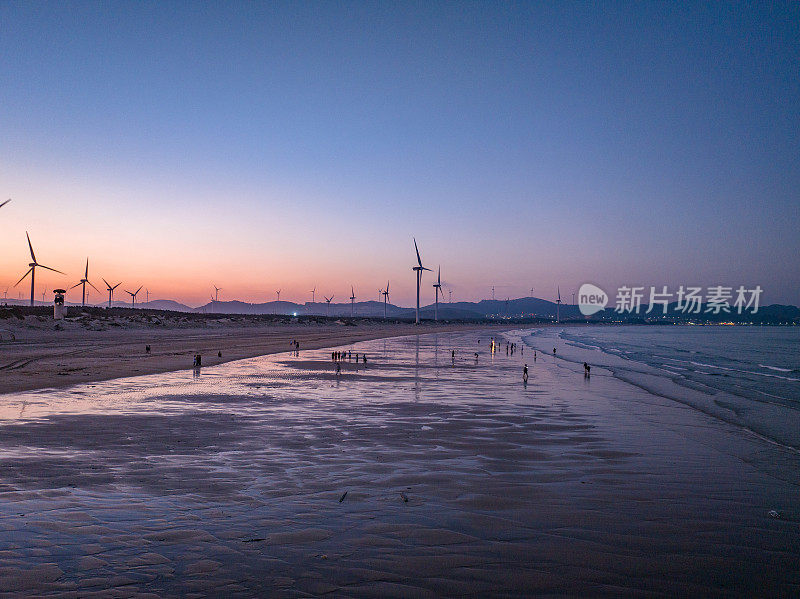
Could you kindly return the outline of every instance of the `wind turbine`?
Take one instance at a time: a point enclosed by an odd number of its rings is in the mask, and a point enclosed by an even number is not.
[[[559,323],[560,321],[560,306],[561,302],[560,291],[560,286],[558,289],[558,297],[556,302],[557,304],[557,317],[556,322]]]
[[[351,284],[351,298],[350,296],[351,302],[351,317],[355,316],[354,315],[354,301],[356,298],[353,287]]]
[[[146,303],[149,303],[149,288],[146,288]]]
[[[277,297],[277,301],[280,302],[280,297],[281,289],[280,289],[276,291]]]
[[[136,291],[137,292],[131,292],[127,290],[124,291],[129,294],[131,296],[132,300],[132,306],[136,306],[135,305],[136,296],[143,286],[142,284]]]
[[[426,268],[422,265],[421,259],[416,241],[413,237],[418,264],[419,265],[412,268],[416,273],[417,284],[416,303],[416,324],[420,323],[419,316],[420,288],[422,276],[422,272],[426,270],[430,272],[430,269]]]
[[[215,290],[215,295],[212,299],[213,302],[217,302],[218,300],[218,293],[223,289],[221,288],[216,287],[216,285],[213,285]]]
[[[387,305],[389,294],[389,282],[387,279],[387,284],[386,289],[381,292],[384,297],[384,317],[386,320],[387,316]]]
[[[316,285],[314,285],[314,287],[310,292],[312,295],[312,306],[315,302],[315,295]]]
[[[66,274],[61,271],[39,264],[36,260],[34,252],[27,230],[26,235],[28,243],[32,261],[29,265],[29,269],[23,276],[14,286],[15,287],[30,274],[31,276],[31,288],[30,305],[34,306],[34,293],[35,271],[36,266],[62,274]]]
[[[103,280],[107,287],[109,294],[109,300],[108,307],[111,308],[112,306],[112,302],[113,292],[121,283],[122,282],[115,284],[117,285],[111,286],[103,277],[102,281]]]
[[[324,295],[327,306],[326,309],[326,316],[329,316],[329,312],[330,304],[335,295],[333,295],[329,298],[325,296]]]
[[[449,297],[449,303],[452,303],[452,289],[448,289]]]
[[[88,256],[87,258],[84,278],[81,279],[80,282],[69,288],[72,289],[76,287],[82,286],[82,306],[85,306],[86,300],[86,285],[87,283],[92,287],[99,292],[99,291],[88,279]]]
[[[42,293],[42,300],[43,304],[45,302],[45,298],[47,290],[47,289],[46,285]]]
[[[438,296],[440,292],[443,294],[441,290],[442,285],[441,284],[441,279],[440,275],[441,271],[440,265],[438,269],[437,283],[433,284],[433,286],[435,289],[435,320],[438,321]]]

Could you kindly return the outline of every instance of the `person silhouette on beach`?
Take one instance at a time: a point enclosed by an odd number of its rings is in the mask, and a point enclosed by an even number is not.
[[[525,364],[523,370],[523,382],[526,383],[527,383],[528,379],[528,369],[527,364]]]
[[[556,355],[556,349],[554,346],[553,351],[553,355]]]
[[[475,362],[476,364],[478,363],[478,359],[479,355],[476,351],[475,356]]]
[[[341,372],[341,363],[338,361],[336,361],[336,376],[339,376]]]
[[[591,368],[588,364],[589,363],[584,362],[584,372],[586,377],[589,377]]]

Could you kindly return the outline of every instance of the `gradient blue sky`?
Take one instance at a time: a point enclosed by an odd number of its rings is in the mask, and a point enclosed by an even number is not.
[[[412,304],[414,288],[412,234],[431,268],[440,264],[455,301],[486,298],[496,284],[498,297],[533,294],[552,300],[558,285],[566,295],[588,280],[611,291],[620,285],[762,285],[766,303],[800,303],[800,4],[539,3],[79,3],[1,2],[0,7],[0,198],[15,198],[0,211],[0,292],[20,278],[28,261],[24,232],[29,230],[41,262],[66,271],[69,277],[42,275],[41,286],[78,281],[87,255],[94,275],[150,287],[152,297],[169,297],[196,304],[207,300],[212,282],[224,288],[223,298],[259,302],[280,297],[308,302],[310,287],[344,298],[353,283],[360,299],[377,299],[376,289],[391,278],[394,303]],[[422,300],[433,301],[429,278]]]

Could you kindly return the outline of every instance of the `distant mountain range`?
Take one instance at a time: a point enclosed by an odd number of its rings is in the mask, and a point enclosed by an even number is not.
[[[563,304],[558,308],[555,302],[531,297],[509,300],[482,300],[478,302],[443,302],[439,304],[439,320],[499,320],[520,321],[525,320],[554,321],[558,312],[562,322],[627,322],[631,323],[708,322],[746,322],[776,324],[800,324],[800,308],[795,306],[773,305],[761,307],[756,314],[706,313],[703,305],[699,314],[685,314],[675,309],[675,304],[670,305],[665,316],[659,305],[652,314],[645,314],[647,306],[643,306],[638,314],[619,314],[608,308],[588,318],[580,313],[578,306]],[[355,302],[352,306],[349,302],[336,303],[308,302],[303,304],[287,301],[274,301],[262,303],[248,303],[235,300],[227,301],[212,301],[204,305],[194,308],[173,300],[154,300],[133,305],[127,302],[113,301],[113,307],[216,314],[239,314],[304,316],[359,317],[380,318],[384,317],[384,303],[376,301]],[[414,319],[415,310],[386,303],[386,316],[395,319]],[[421,319],[434,319],[434,304],[429,304],[420,308]],[[28,305],[29,301],[10,299],[0,301],[0,305]],[[52,302],[37,302],[37,306],[52,305]],[[93,304],[98,307],[105,307],[104,303]],[[79,305],[67,302],[69,307]]]

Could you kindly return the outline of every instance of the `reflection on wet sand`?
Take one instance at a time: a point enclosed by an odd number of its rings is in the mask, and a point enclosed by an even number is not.
[[[507,595],[727,594],[791,589],[800,582],[791,548],[797,533],[788,522],[766,516],[765,506],[787,501],[795,486],[771,479],[728,454],[710,449],[714,437],[727,441],[725,428],[673,405],[663,404],[596,371],[591,382],[550,360],[531,363],[527,386],[521,380],[523,358],[498,354],[474,362],[479,333],[453,333],[364,342],[347,349],[371,356],[367,368],[345,360],[337,378],[329,350],[304,351],[169,374],[114,381],[62,390],[4,396],[0,443],[0,591],[32,595],[105,595],[111,588],[117,596],[252,595],[414,596]],[[458,352],[440,363],[439,345]]]

